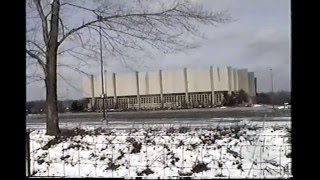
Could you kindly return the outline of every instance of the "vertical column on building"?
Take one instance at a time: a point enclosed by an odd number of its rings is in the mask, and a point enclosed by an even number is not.
[[[231,95],[232,87],[232,80],[231,75],[232,75],[231,71],[231,67],[229,66],[228,65],[227,70],[228,74],[227,72],[228,76],[228,94]]]
[[[113,83],[114,97],[114,108],[117,108],[117,100],[116,85],[116,73],[113,73]]]
[[[139,87],[139,74],[137,70],[136,73],[136,82],[137,92],[137,96],[138,110],[142,109],[141,108],[140,96]]]
[[[159,70],[159,75],[160,89],[160,96],[161,108],[165,107],[164,106],[163,90],[162,73],[162,70]]]
[[[149,95],[149,74],[150,73],[146,72],[145,79],[146,93],[146,95]]]
[[[95,108],[94,109],[95,105],[95,101],[94,88],[94,75],[91,75],[91,91],[92,95],[91,104],[91,109],[94,110]]]
[[[107,93],[108,95],[107,90],[107,72],[108,71],[104,70],[104,74],[105,86],[105,92],[104,90],[105,94],[105,99],[106,103],[105,104],[105,108],[108,109],[108,100]]]
[[[254,92],[256,96],[257,94],[257,78],[255,76],[254,80],[255,88],[255,92]]]
[[[238,91],[236,85],[236,70],[234,69],[232,69],[233,75],[233,89],[235,92]]]
[[[214,106],[215,104],[215,98],[214,85],[214,81],[213,70],[213,66],[210,66],[210,77],[211,91],[211,97],[212,95],[211,101],[211,105]]]
[[[188,107],[189,107],[189,98],[188,85],[187,70],[187,68],[184,68],[184,73],[185,87],[185,100]]]
[[[230,68],[230,91],[233,92],[235,91],[234,78],[234,72],[232,68]]]
[[[237,91],[241,90],[239,88],[239,76],[238,71],[236,68],[234,74],[235,72],[235,90]]]

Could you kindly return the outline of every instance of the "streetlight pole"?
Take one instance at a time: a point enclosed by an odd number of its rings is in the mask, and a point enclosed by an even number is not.
[[[101,72],[101,77],[102,93],[102,102],[103,116],[103,120],[107,119],[106,118],[105,105],[104,99],[105,100],[104,84],[104,75],[103,64],[102,49],[102,44],[101,29],[101,18],[103,17],[99,16],[98,15],[98,20],[100,20],[99,23],[99,31],[100,47],[100,56]]]
[[[272,91],[271,98],[272,107],[274,110],[274,94],[273,81],[273,77],[272,68],[270,68],[271,83],[271,93]]]
[[[108,102],[107,91],[107,70],[104,70],[104,73],[105,77],[104,75],[105,81],[105,96]],[[106,123],[108,126],[107,112],[106,110],[105,112],[105,117]],[[107,102],[106,109],[108,109],[108,104]]]

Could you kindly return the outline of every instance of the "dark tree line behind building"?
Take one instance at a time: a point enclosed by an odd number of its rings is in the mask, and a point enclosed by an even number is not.
[[[263,104],[267,104],[282,105],[285,103],[287,103],[291,104],[291,93],[287,91],[277,91],[279,92],[271,93],[273,92],[263,93],[258,93],[256,97],[257,99],[257,103]]]
[[[85,110],[85,106],[86,100],[64,100],[62,101],[58,101],[58,111],[59,113],[70,112],[80,112]],[[45,107],[45,100],[39,100],[37,101],[30,101],[26,103],[26,113],[29,114],[43,114],[46,112]]]
[[[222,104],[226,106],[233,106],[245,103],[248,103],[249,101],[249,97],[247,93],[243,90],[241,89],[240,91],[236,93],[234,92],[230,93],[232,94],[230,95],[226,92],[222,95],[224,95],[224,99]]]
[[[277,91],[279,92],[271,93],[273,92],[261,93],[257,93],[256,96],[256,103],[261,104],[267,104],[272,105],[270,104],[279,105],[284,105],[282,104],[287,103],[291,104],[291,93],[287,91]],[[249,101],[249,97],[247,93],[245,91],[241,90],[240,91],[236,93],[232,92],[232,93],[230,96],[226,91],[224,94],[224,98],[223,105],[226,106],[235,106],[241,104],[248,103]]]

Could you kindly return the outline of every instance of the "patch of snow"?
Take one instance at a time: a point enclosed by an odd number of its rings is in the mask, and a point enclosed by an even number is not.
[[[276,178],[289,178],[292,176],[290,171],[291,165],[291,145],[289,141],[290,134],[287,126],[280,125],[276,126],[270,126],[263,129],[244,121],[239,123],[246,126],[222,127],[218,129],[210,129],[191,130],[183,133],[179,133],[179,129],[171,130],[167,128],[155,130],[138,129],[134,130],[107,130],[109,134],[104,133],[80,135],[65,138],[56,144],[52,144],[50,147],[44,148],[49,141],[54,139],[54,137],[45,135],[45,130],[36,130],[30,133],[31,163],[31,171],[37,176],[78,177],[118,177],[133,178],[138,176],[142,176],[148,178],[170,178],[180,176],[189,176],[199,178],[209,178],[223,176],[230,178],[259,178],[263,177]],[[199,163],[204,163],[206,167],[196,168]],[[268,168],[273,169],[268,172]],[[150,170],[149,175],[147,170]]]
[[[262,105],[258,104],[254,104],[253,107],[262,107]]]

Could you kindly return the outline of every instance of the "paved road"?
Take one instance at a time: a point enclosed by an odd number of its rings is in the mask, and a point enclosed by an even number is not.
[[[177,119],[181,120],[188,119],[193,119],[197,121],[204,119],[213,118],[239,118],[256,117],[260,118],[267,117],[291,117],[291,110],[286,110],[272,109],[264,107],[252,107],[248,108],[239,107],[235,108],[215,109],[202,109],[180,110],[174,110],[152,111],[128,112],[108,112],[107,116],[110,121],[116,120],[121,121],[145,121],[153,119],[156,120],[163,119]],[[60,122],[99,122],[102,118],[102,113],[67,113],[63,114],[60,114]],[[45,122],[45,115],[37,115],[35,116],[27,116],[27,123]]]
[[[109,119],[108,124],[104,121],[103,122],[99,121],[94,121],[78,122],[72,121],[64,122],[60,122],[60,128],[73,128],[77,127],[86,128],[88,127],[93,128],[104,127],[120,129],[140,128],[153,127],[164,127],[179,126],[202,127],[223,126],[227,126],[239,123],[241,123],[241,121],[245,121],[250,124],[253,124],[261,126],[265,123],[266,126],[270,126],[278,124],[279,125],[291,125],[291,117],[272,117],[266,118],[254,117],[249,118],[212,118],[204,119],[206,118],[196,119],[191,118],[182,120],[180,119],[146,119],[133,121]],[[38,122],[36,123],[27,123],[27,129],[44,129],[47,125],[43,122]]]
[[[215,125],[230,125],[245,120],[260,124],[265,120],[269,124],[281,123],[287,124],[291,122],[290,110],[274,110],[264,107],[257,108],[237,108],[215,109],[203,109],[181,110],[154,111],[144,112],[108,112],[108,127],[115,128],[137,128],[149,126],[185,125],[196,127],[201,127]],[[105,126],[107,122],[101,122],[102,113],[73,113],[69,114],[60,114],[60,127],[77,127],[85,126],[98,127]],[[38,116],[27,116],[27,128],[34,129],[40,129],[45,128],[45,116],[42,115]]]

